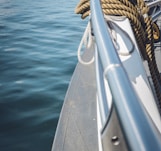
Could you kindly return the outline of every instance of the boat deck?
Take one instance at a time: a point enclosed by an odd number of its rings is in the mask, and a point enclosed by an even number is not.
[[[95,68],[94,63],[93,63],[89,65],[83,65],[79,63],[78,64],[73,75],[65,100],[60,117],[58,125],[58,128],[55,137],[56,138],[53,144],[52,151],[76,151],[74,150],[81,151],[98,151],[98,147],[97,132],[96,106],[96,91],[95,72]],[[87,52],[91,54],[85,55],[85,57],[90,56],[91,56],[93,52]],[[89,58],[84,58],[87,59]]]
[[[96,85],[95,64],[93,63],[89,65],[84,65],[80,63],[78,63],[70,83],[66,96],[60,116],[55,137],[52,148],[52,151],[98,151],[97,124],[96,101]],[[161,42],[157,42],[159,43],[155,43],[155,49],[156,59],[160,73],[161,71]],[[93,50],[89,51],[86,51],[84,55],[84,59],[89,59],[94,54]],[[146,62],[145,64],[145,68],[146,68],[149,79],[151,79]],[[159,28],[161,29],[161,18],[159,18],[158,23]]]

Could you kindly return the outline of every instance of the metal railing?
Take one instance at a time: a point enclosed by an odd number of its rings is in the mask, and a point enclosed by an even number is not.
[[[122,131],[126,140],[129,150],[134,151],[151,151],[153,150],[157,151],[161,151],[161,140],[160,135],[153,123],[146,112],[142,106],[138,97],[135,92],[127,75],[124,69],[116,51],[110,36],[108,24],[105,22],[103,13],[102,12],[100,2],[99,0],[91,0],[91,18],[92,26],[98,49],[98,54],[100,58],[102,64],[105,77],[108,82],[112,95],[115,109],[122,128]]]
[[[152,10],[151,15],[153,21],[155,21],[160,17],[161,13],[161,7],[160,9],[161,4],[161,0],[156,0],[152,1],[149,1],[147,2],[147,6]]]

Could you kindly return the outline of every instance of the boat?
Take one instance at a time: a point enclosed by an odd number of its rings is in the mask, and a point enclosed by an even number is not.
[[[161,79],[160,75],[161,71],[161,43],[160,39],[161,17],[161,0],[92,0],[81,0],[77,7],[76,12],[82,14],[82,18],[89,16],[88,24],[78,48],[78,63],[75,70],[68,88],[60,116],[51,151],[161,151]]]

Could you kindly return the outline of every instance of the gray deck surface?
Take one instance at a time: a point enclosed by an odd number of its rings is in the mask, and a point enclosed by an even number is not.
[[[78,64],[73,75],[70,85],[68,89],[62,110],[59,121],[58,126],[53,144],[52,149],[52,151],[98,151],[97,129],[96,106],[96,89],[95,72],[95,68],[94,63],[86,66],[79,63]],[[155,43],[155,45],[156,49],[155,50],[156,59],[160,73],[161,71],[161,42]],[[88,60],[93,54],[93,52],[88,52],[83,56]],[[161,18],[159,18],[158,23],[158,24],[161,29]],[[150,79],[150,74],[148,70],[147,72]],[[147,65],[145,65],[146,70],[147,69]]]
[[[52,151],[98,151],[97,131],[97,127],[96,122],[97,124],[96,113],[96,93],[95,72],[95,68],[94,63],[90,65],[83,65],[79,63],[78,63],[71,81],[70,86],[68,89],[62,111],[60,117],[56,134],[52,149]],[[85,55],[85,57],[90,56],[90,58],[93,52],[89,52],[89,54]]]

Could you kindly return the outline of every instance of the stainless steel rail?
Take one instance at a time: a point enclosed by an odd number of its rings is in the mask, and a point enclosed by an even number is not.
[[[161,11],[157,11],[159,12],[154,12],[156,13],[152,14],[152,20],[155,21],[160,17],[161,13]]]
[[[153,1],[147,2],[147,6],[150,8],[154,8],[154,10],[151,15],[153,21],[155,21],[160,17],[161,13],[161,9],[158,10],[158,9],[161,5],[161,0],[157,0]]]
[[[151,7],[155,7],[156,6],[161,5],[161,0],[154,0],[156,1],[152,1],[148,3],[147,2],[147,6],[151,8]]]
[[[121,63],[114,46],[110,36],[108,24],[106,24],[101,8],[100,1],[98,0],[91,0],[91,20],[94,33],[98,49],[98,54],[100,57],[105,75],[106,79],[108,82],[112,93],[113,101],[117,114],[119,120],[122,128],[123,133],[127,143],[129,150],[134,151],[153,151],[151,150],[160,151],[161,149],[161,140],[157,130],[153,123],[140,103],[139,99],[136,94]]]

